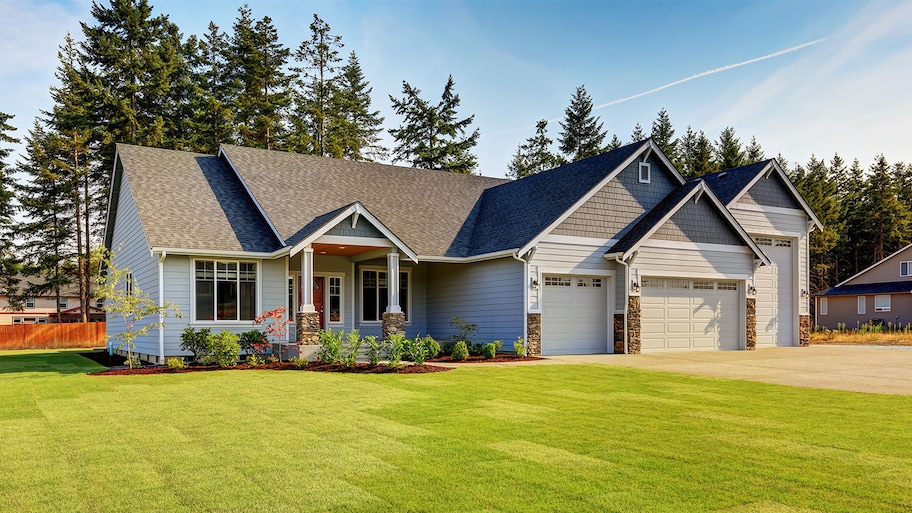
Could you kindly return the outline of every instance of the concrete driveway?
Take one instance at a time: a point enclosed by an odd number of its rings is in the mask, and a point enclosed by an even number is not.
[[[689,374],[807,387],[885,394],[912,395],[912,347],[834,346],[814,346],[806,347],[758,349],[754,351],[725,351],[670,353],[643,355],[581,355],[546,357],[549,363],[593,363]]]

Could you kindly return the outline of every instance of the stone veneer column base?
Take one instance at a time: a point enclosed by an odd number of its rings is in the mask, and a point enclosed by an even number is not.
[[[318,312],[297,312],[296,324],[297,340],[299,344],[306,345],[318,345],[320,342],[319,338],[320,324],[320,317]]]
[[[614,345],[613,350],[614,354],[624,354],[624,337],[625,333],[624,328],[624,314],[615,314],[613,317],[613,335]]]
[[[756,323],[756,298],[750,297],[746,299],[746,350],[754,350],[756,347],[757,336]]]
[[[390,334],[399,334],[405,337],[405,326],[406,322],[405,313],[401,312],[393,313],[387,312],[382,314],[382,336],[385,340]]]
[[[810,315],[799,315],[800,322],[799,327],[799,346],[804,347],[809,346],[810,336],[811,331],[812,327],[812,320]]]
[[[526,354],[529,356],[541,356],[541,314],[537,313],[527,313],[527,327]]]
[[[641,351],[641,322],[640,318],[641,312],[641,302],[639,296],[630,296],[628,300],[627,325],[627,342],[629,354],[639,354]]]

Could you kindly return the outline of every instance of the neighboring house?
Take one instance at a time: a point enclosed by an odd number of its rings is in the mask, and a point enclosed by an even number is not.
[[[41,324],[58,322],[57,315],[57,306],[56,295],[45,295],[33,297],[25,297],[16,308],[11,307],[9,297],[0,295],[0,325],[25,324]],[[78,288],[68,287],[61,290],[60,303],[61,322],[74,322],[79,320],[81,315],[79,292]],[[42,283],[39,278],[19,276],[19,283],[20,295],[29,284]],[[105,321],[104,311],[98,307],[100,302],[92,306],[91,315],[93,321]],[[74,321],[72,315],[74,311],[77,317]]]
[[[908,245],[848,279],[829,289],[816,295],[816,324],[833,330],[842,324],[851,329],[858,327],[868,322],[901,325],[912,323],[912,245]]]
[[[166,327],[137,340],[137,353],[153,363],[179,353],[179,335],[185,327],[249,331],[257,314],[284,305],[296,314],[296,339],[303,344],[316,343],[319,328],[358,329],[366,336],[397,331],[446,338],[455,331],[448,323],[454,316],[478,325],[478,341],[526,339],[532,354],[593,353],[741,349],[764,345],[799,345],[799,318],[809,327],[806,302],[798,291],[807,289],[807,238],[818,222],[774,160],[686,182],[652,141],[644,141],[516,181],[358,162],[226,145],[214,156],[118,144],[105,237],[106,247],[118,249],[114,263],[132,270],[132,280],[156,301],[176,303],[183,313],[182,319],[168,319]],[[122,328],[115,319],[108,319],[109,334]]]

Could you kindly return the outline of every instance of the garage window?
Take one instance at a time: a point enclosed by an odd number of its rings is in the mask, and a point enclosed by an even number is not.
[[[720,281],[717,286],[717,290],[734,291],[738,290],[738,286],[737,282],[731,281]]]
[[[688,280],[668,280],[668,289],[691,289],[691,282]]]
[[[858,296],[857,299],[857,313],[861,315],[862,314],[866,314],[866,297],[864,296]]]
[[[891,309],[891,295],[875,295],[875,312],[889,312]]]
[[[760,245],[771,246],[773,245],[773,241],[771,238],[763,237],[755,237],[754,239],[757,244]]]
[[[715,282],[711,281],[693,281],[693,288],[696,290],[715,290]]]
[[[659,279],[647,278],[642,279],[642,288],[649,288],[664,289],[664,280]]]
[[[545,286],[571,287],[571,279],[568,277],[546,276],[545,279]]]
[[[820,315],[828,315],[828,298],[821,298],[820,303]]]

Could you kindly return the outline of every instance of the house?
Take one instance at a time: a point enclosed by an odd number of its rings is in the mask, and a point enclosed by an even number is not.
[[[907,325],[912,322],[912,243],[846,280],[823,292],[815,295],[816,307],[816,324],[823,327],[835,329],[842,324],[849,328],[855,328],[870,322],[877,324]]]
[[[0,295],[0,325],[27,324],[39,324],[61,322],[73,322],[69,313],[76,312],[77,320],[81,320],[80,298],[78,288],[70,286],[61,290],[59,305],[62,320],[58,321],[57,316],[58,306],[56,296],[52,294],[39,296],[25,297],[15,307],[11,304],[10,297]],[[19,293],[23,294],[25,289],[31,284],[43,283],[39,278],[23,276],[18,276],[19,284]],[[103,306],[101,302],[96,302],[91,308],[91,320],[104,322],[106,313],[99,307]]]
[[[820,224],[774,160],[690,181],[685,180],[650,139],[516,181],[223,145],[215,156],[118,144],[105,235],[105,247],[117,249],[113,262],[132,271],[131,279],[156,301],[176,303],[184,315],[136,342],[140,357],[154,363],[179,353],[179,335],[186,326],[246,331],[258,313],[284,305],[294,312],[296,327],[292,340],[315,345],[319,328],[359,329],[364,336],[395,332],[449,337],[453,316],[478,325],[478,341],[525,339],[532,354],[680,351],[715,349],[751,349],[759,345],[799,345],[799,325],[810,327],[806,302],[808,233]],[[108,320],[109,334],[122,328],[115,319]]]

